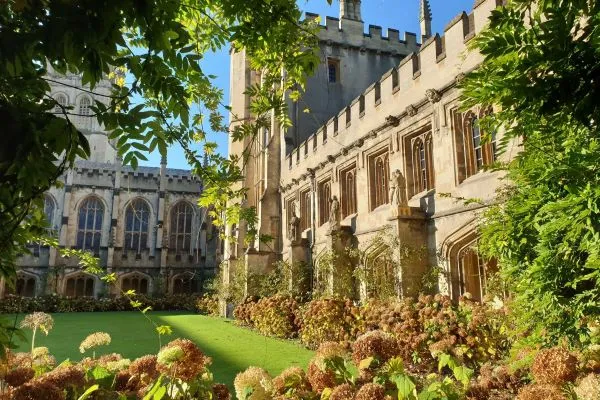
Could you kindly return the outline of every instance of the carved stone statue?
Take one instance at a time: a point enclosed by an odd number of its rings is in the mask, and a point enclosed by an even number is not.
[[[292,241],[292,242],[300,240],[300,231],[299,227],[300,223],[300,218],[296,214],[296,204],[294,201],[291,206],[292,207],[290,220],[288,222],[288,239]]]
[[[340,204],[337,198],[337,196],[333,196],[330,201],[330,222],[329,220],[330,226],[330,231],[337,230],[340,228],[341,215],[340,210]]]
[[[402,207],[408,207],[408,202],[406,192],[406,181],[403,175],[397,168],[392,174],[390,181],[390,202],[393,206]]]

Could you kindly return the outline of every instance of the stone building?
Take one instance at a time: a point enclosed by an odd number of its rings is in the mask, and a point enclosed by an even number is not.
[[[77,160],[74,168],[67,171],[60,179],[63,185],[51,188],[45,195],[45,212],[48,219],[50,234],[58,238],[60,247],[88,250],[96,255],[107,272],[115,272],[118,278],[115,285],[107,286],[98,277],[84,273],[75,259],[66,259],[57,254],[57,249],[31,244],[31,254],[20,257],[15,288],[11,288],[4,282],[0,282],[0,295],[14,293],[25,296],[35,296],[54,293],[71,297],[88,296],[118,296],[122,290],[134,289],[139,293],[153,295],[200,292],[202,280],[215,274],[220,258],[219,234],[207,216],[206,210],[196,205],[203,186],[188,170],[167,168],[167,162],[164,158],[158,167],[139,167],[135,170],[128,166],[123,166],[117,154],[114,143],[92,115],[91,105],[97,100],[104,101],[110,93],[110,80],[103,80],[92,92],[81,85],[81,77],[76,75],[60,75],[51,71],[48,77],[51,84],[51,96],[64,106],[72,107],[70,119],[85,135],[90,144],[91,156],[86,160]],[[54,111],[60,115],[62,111],[58,105]]]
[[[467,48],[469,41],[485,27],[491,11],[501,4],[501,0],[477,0],[471,13],[461,13],[448,23],[442,35],[431,35],[431,8],[427,0],[421,0],[421,44],[415,34],[406,33],[401,41],[397,30],[390,30],[383,36],[379,27],[369,26],[367,35],[360,14],[360,1],[341,0],[339,19],[328,17],[319,34],[322,62],[315,76],[311,77],[300,102],[290,107],[293,128],[282,131],[274,122],[256,144],[252,160],[245,169],[245,185],[248,189],[247,205],[257,208],[260,233],[272,235],[275,239],[272,243],[243,245],[244,227],[229,227],[229,233],[239,239],[227,246],[224,256],[231,271],[234,261],[252,271],[267,271],[276,259],[311,266],[313,286],[325,287],[327,291],[362,297],[377,290],[372,281],[357,282],[355,271],[377,272],[380,283],[390,283],[399,296],[417,293],[427,272],[439,270],[438,290],[456,298],[467,291],[479,300],[485,295],[487,276],[496,266],[483,261],[476,252],[478,215],[495,199],[496,190],[501,184],[499,172],[489,172],[484,168],[497,159],[496,142],[502,132],[483,134],[477,121],[492,109],[461,110],[457,82],[482,62],[481,55]],[[257,75],[249,69],[244,53],[232,54],[232,115],[251,118],[244,89]],[[389,253],[375,237],[389,231],[400,247],[412,250],[401,262],[390,262]],[[333,269],[324,266],[328,254],[339,255]],[[361,248],[360,258],[344,256],[348,248]],[[238,153],[249,143],[230,143],[230,152]],[[509,157],[519,149],[514,142],[502,157]],[[341,282],[354,281],[352,289],[343,288]],[[306,104],[310,113],[300,112]]]

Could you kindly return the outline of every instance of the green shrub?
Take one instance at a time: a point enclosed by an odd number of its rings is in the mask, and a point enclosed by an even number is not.
[[[197,311],[201,314],[213,316],[220,316],[219,300],[217,295],[212,295],[206,294],[197,299],[196,306]]]
[[[79,312],[135,311],[127,297],[109,298],[98,298],[86,297],[72,298],[53,295],[37,297],[23,297],[8,295],[0,303],[0,313],[30,313],[35,311],[39,311],[48,313]],[[135,300],[141,302],[144,307],[150,306],[154,311],[196,311],[197,295],[169,295],[162,297],[149,297],[141,295],[136,295]]]
[[[261,334],[283,338],[292,338],[297,336],[299,328],[296,322],[299,309],[298,303],[292,297],[281,295],[276,295],[271,297],[260,299],[250,310],[252,324]]]

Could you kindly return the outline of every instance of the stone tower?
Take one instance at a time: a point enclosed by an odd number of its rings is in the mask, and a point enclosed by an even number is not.
[[[340,0],[340,19],[348,19],[357,21],[361,21],[361,0]]]
[[[420,0],[420,27],[422,39],[423,41],[428,38],[432,36],[432,29],[431,25],[432,21],[432,17],[431,8],[428,0]]]

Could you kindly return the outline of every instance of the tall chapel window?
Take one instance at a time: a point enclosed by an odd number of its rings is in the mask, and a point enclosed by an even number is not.
[[[90,107],[91,103],[90,99],[86,96],[85,96],[80,99],[79,106],[79,114],[82,116],[88,116],[92,113]]]
[[[351,167],[341,172],[341,195],[342,215],[344,218],[357,212],[357,199],[356,176],[356,166],[352,165]]]
[[[178,253],[188,252],[191,250],[192,228],[193,214],[194,214],[192,206],[186,202],[182,201],[173,206],[170,217],[170,249]]]
[[[102,226],[104,211],[104,207],[101,201],[95,197],[90,197],[83,201],[80,207],[78,217],[77,246],[79,249],[92,251],[96,254],[98,254],[100,247],[102,231]]]
[[[304,190],[300,195],[300,226],[301,232],[311,227],[311,190]]]
[[[370,173],[370,198],[371,210],[388,203],[389,167],[389,154],[387,148],[386,150],[371,157],[369,161]]]
[[[142,249],[146,248],[148,236],[148,229],[150,210],[146,202],[141,199],[135,199],[127,207],[125,215],[125,239],[124,248],[128,250],[133,250],[140,254]]]
[[[411,157],[406,158],[407,172],[408,170],[407,182],[408,196],[411,197],[417,194],[433,188],[434,184],[433,158],[432,139],[430,129],[429,128],[416,134],[408,136],[405,140],[406,146],[412,147]]]
[[[319,204],[319,225],[322,225],[329,221],[330,217],[330,210],[331,188],[331,182],[332,181],[328,180],[319,184],[318,196]]]
[[[58,114],[62,114],[63,112],[63,108],[66,107],[67,103],[67,99],[65,95],[63,94],[57,94],[55,98],[56,103],[57,103],[54,107],[54,113]]]
[[[472,112],[468,112],[464,114],[460,113],[454,113],[454,133],[456,146],[457,177],[459,183],[482,170],[484,166],[493,163],[497,158],[496,131],[488,132],[489,137],[487,141],[484,140],[485,134],[480,125],[480,119]],[[491,110],[483,113],[484,114],[491,112]]]
[[[51,234],[53,230],[54,226],[55,210],[56,208],[55,203],[51,196],[45,194],[44,199],[44,211],[46,218],[48,226],[48,232]]]

